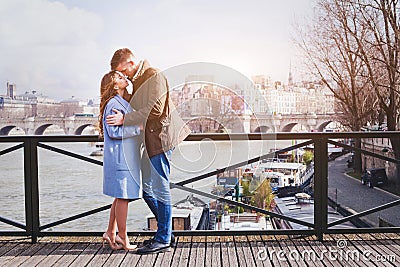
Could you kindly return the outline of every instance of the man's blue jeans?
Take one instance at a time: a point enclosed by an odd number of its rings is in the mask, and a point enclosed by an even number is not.
[[[170,188],[169,184],[170,168],[170,161],[172,150],[167,151],[151,157],[147,171],[144,171],[143,180],[143,198],[155,216],[158,228],[156,233],[154,239],[160,243],[169,244],[170,242],[172,230],[172,210]]]

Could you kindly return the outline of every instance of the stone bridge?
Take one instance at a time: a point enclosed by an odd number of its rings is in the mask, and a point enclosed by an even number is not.
[[[23,119],[0,119],[0,135],[8,135],[12,129],[16,128],[20,128],[24,131],[26,135],[43,135],[43,134],[47,128],[53,125],[57,126],[64,131],[65,134],[70,135],[81,135],[84,129],[88,127],[96,126],[98,121],[97,117],[85,117],[87,116],[78,117],[76,116],[66,117],[67,118],[59,117],[44,118],[38,117],[30,117]]]
[[[288,114],[268,115],[258,114],[251,117],[249,126],[250,132],[291,132],[296,125],[301,125],[305,132],[322,132],[326,126],[330,123],[335,122],[336,113],[330,114]]]
[[[223,126],[233,132],[291,132],[296,125],[302,125],[303,129],[308,132],[316,131],[321,132],[329,123],[334,121],[334,114],[303,114],[271,115],[258,114],[258,115],[249,116],[243,115],[237,116],[238,120],[235,125]],[[76,116],[66,117],[67,118],[59,117],[44,118],[36,117],[30,117],[23,119],[0,119],[0,135],[8,135],[11,130],[18,127],[24,131],[26,135],[42,135],[49,126],[53,125],[57,126],[68,135],[81,135],[84,129],[88,127],[92,127],[97,125],[97,117],[84,116],[80,117]],[[199,117],[187,117],[183,120],[195,123]],[[204,128],[213,131],[212,127]]]
[[[184,121],[188,122],[194,132],[202,132],[202,130],[219,132],[222,128],[233,133],[238,133],[243,132],[247,133],[260,132],[290,132],[294,129],[296,125],[301,126],[301,131],[308,132],[322,132],[328,124],[335,121],[336,113],[330,114],[298,114],[272,115],[260,114],[248,115],[222,116],[214,117],[205,115],[194,117],[184,117]]]

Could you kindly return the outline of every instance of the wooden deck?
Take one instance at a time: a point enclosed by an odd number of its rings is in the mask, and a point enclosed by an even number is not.
[[[209,267],[220,266],[366,266],[400,266],[400,234],[353,234],[351,235],[327,235],[323,237],[327,240],[321,243],[313,237],[265,236],[183,237],[178,237],[177,246],[169,252],[149,255],[138,255],[133,252],[117,251],[112,251],[108,247],[102,248],[100,237],[51,237],[41,238],[37,244],[31,244],[29,239],[19,239],[15,237],[0,237],[0,266],[156,266],[205,266]],[[144,237],[130,237],[133,243],[144,241]]]

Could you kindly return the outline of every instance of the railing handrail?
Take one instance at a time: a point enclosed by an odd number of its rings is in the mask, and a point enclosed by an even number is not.
[[[400,131],[371,131],[367,132],[363,131],[355,131],[351,132],[312,132],[290,133],[286,132],[266,133],[211,133],[191,133],[184,141],[201,141],[205,139],[210,139],[216,141],[243,140],[291,140],[295,139],[302,140],[315,139],[319,138],[330,139],[359,138],[389,138],[400,134]],[[33,138],[45,142],[89,142],[104,141],[97,135],[23,135],[19,136],[15,135],[16,136],[0,136],[0,142],[19,142],[32,139]]]

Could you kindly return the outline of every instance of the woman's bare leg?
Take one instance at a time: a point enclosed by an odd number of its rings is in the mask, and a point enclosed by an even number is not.
[[[110,210],[109,225],[108,223],[107,233],[111,240],[111,242],[115,243],[115,239],[117,227],[116,214],[116,208],[117,200],[119,199],[114,199]]]
[[[128,238],[126,225],[128,210],[128,205],[129,201],[126,199],[117,199],[116,206],[116,218],[118,229],[118,236],[116,239],[117,242],[120,242],[124,249],[127,250],[133,249],[137,246],[131,246]]]

